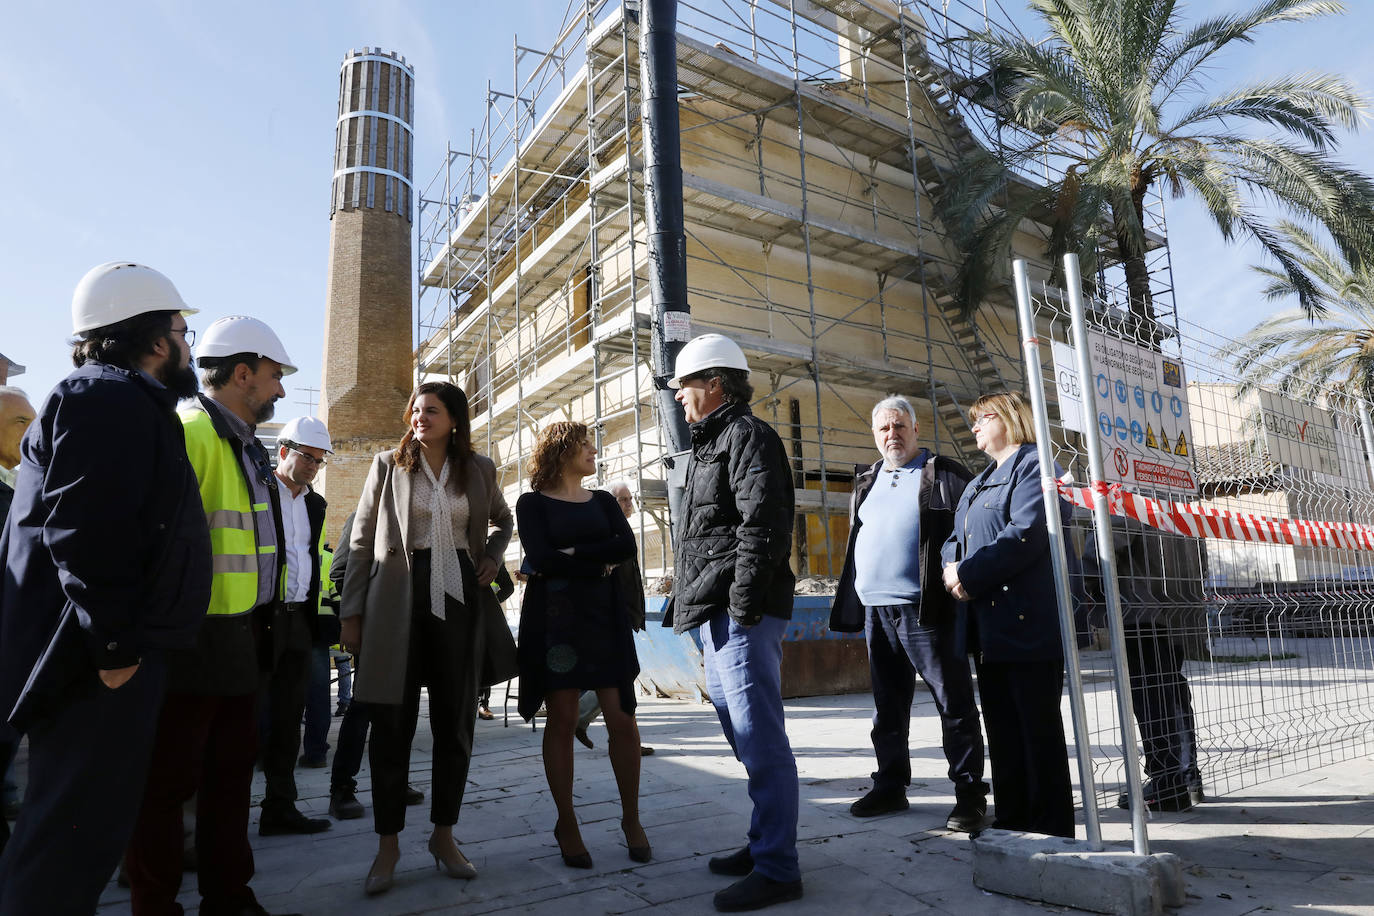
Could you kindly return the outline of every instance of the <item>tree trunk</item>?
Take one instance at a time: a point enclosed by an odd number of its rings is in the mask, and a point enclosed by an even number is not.
[[[1116,240],[1125,275],[1129,300],[1129,308],[1136,325],[1136,330],[1142,340],[1154,345],[1155,339],[1154,324],[1155,318],[1148,265],[1144,248],[1136,249],[1128,234],[1118,231]],[[1143,203],[1149,184],[1145,176],[1138,174],[1133,182],[1131,200],[1134,218],[1144,234]]]

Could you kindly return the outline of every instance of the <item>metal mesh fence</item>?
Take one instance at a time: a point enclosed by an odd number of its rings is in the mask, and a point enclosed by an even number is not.
[[[1329,387],[1307,402],[1281,396],[1273,387],[1244,385],[1237,342],[1184,321],[1168,330],[1099,301],[1086,303],[1085,320],[1092,372],[1081,379],[1073,360],[1070,306],[1060,291],[1041,283],[1028,289],[1034,328],[1021,330],[1039,352],[1053,451],[1062,474],[1060,493],[1077,492],[1080,505],[1092,502],[1087,437],[1096,434],[1101,444],[1103,480],[1095,489],[1111,496],[1111,530],[1133,716],[1127,732],[1138,736],[1146,797],[1180,801],[1191,793],[1224,794],[1267,780],[1374,752],[1374,551],[1333,546],[1325,531],[1361,532],[1357,526],[1374,524],[1374,501],[1358,403]],[[1080,507],[1066,536],[1082,567],[1073,581],[1091,756],[1098,806],[1114,806],[1126,783],[1122,730],[1112,686],[1112,657],[1104,628],[1107,609],[1093,515]]]

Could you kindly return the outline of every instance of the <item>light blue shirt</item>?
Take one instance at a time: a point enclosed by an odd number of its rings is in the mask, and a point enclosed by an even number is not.
[[[893,470],[884,464],[876,473],[876,479],[858,511],[860,525],[854,546],[855,586],[860,601],[866,606],[878,606],[917,603],[920,597],[919,496],[922,470],[930,454],[923,448],[914,459],[902,468]]]

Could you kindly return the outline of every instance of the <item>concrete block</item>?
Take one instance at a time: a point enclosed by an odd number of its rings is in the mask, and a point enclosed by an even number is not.
[[[983,890],[1119,916],[1160,916],[1163,906],[1179,907],[1186,901],[1182,865],[1177,856],[1166,852],[1142,857],[1125,849],[1089,850],[1085,841],[1020,832],[986,830],[973,841],[974,860],[973,875],[975,885]]]

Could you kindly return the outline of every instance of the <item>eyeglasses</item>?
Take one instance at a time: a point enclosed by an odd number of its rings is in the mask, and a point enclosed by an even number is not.
[[[990,421],[998,419],[998,415],[994,413],[988,413],[979,416],[973,419],[971,424],[971,428],[976,429],[987,424]]]
[[[310,465],[318,467],[328,464],[328,456],[317,458],[297,448],[290,446],[283,446],[290,451],[294,452],[298,455]]]
[[[178,333],[182,334],[188,347],[195,345],[196,333],[193,329],[185,328],[178,329],[176,328],[170,329],[172,333]]]

